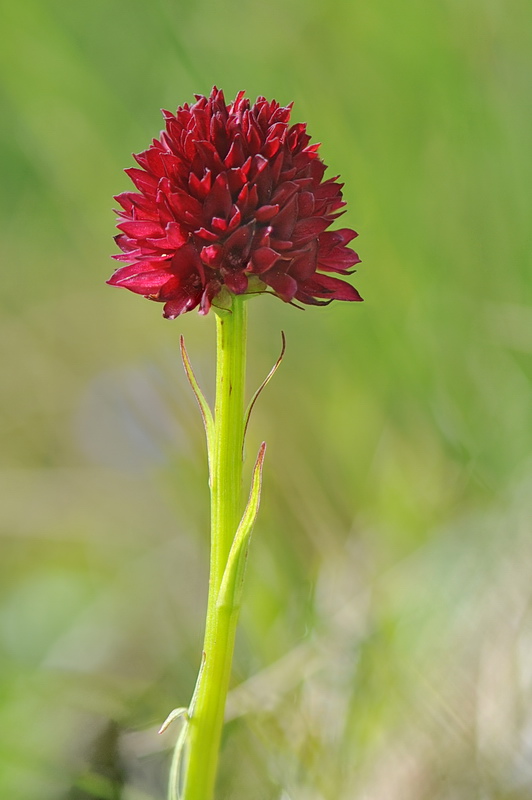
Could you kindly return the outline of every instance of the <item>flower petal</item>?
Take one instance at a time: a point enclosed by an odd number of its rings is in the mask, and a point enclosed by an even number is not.
[[[268,270],[279,260],[280,256],[276,251],[268,247],[262,247],[253,251],[252,258],[252,267],[251,271],[256,274],[260,274]]]
[[[237,270],[226,270],[222,268],[222,275],[223,275],[225,284],[229,290],[236,294],[241,294],[245,293],[248,287],[248,277],[244,272]]]
[[[152,237],[158,235],[163,236],[163,231],[161,225],[157,222],[146,220],[134,220],[126,222],[120,223],[117,227],[130,237],[141,238]]]
[[[295,243],[302,244],[311,241],[323,233],[330,223],[327,219],[314,217],[298,221],[293,230],[292,238]]]
[[[166,268],[161,268],[161,264],[153,265],[143,262],[124,267],[117,270],[107,282],[111,285],[119,286],[127,289],[135,293],[147,296],[148,295],[157,294],[161,288],[172,278],[171,272]]]
[[[357,237],[358,234],[353,230],[345,228],[333,231],[326,231],[321,234],[319,238],[320,246],[320,251],[326,252],[330,251],[333,247],[340,245],[344,246]]]
[[[163,316],[167,319],[174,319],[184,313],[196,307],[201,299],[201,293],[188,294],[186,291],[182,291],[179,295],[166,302],[163,308]]]
[[[317,252],[316,246],[310,248],[292,261],[288,271],[291,276],[296,279],[299,283],[308,279],[316,272]]]
[[[134,184],[140,191],[149,196],[154,195],[157,188],[158,182],[156,178],[143,170],[136,168],[129,168],[124,171],[131,179]]]
[[[261,280],[272,288],[277,295],[286,302],[290,302],[294,297],[298,289],[298,283],[294,278],[287,274],[274,269],[261,275]]]
[[[316,273],[314,277],[306,281],[301,284],[301,290],[315,297],[351,301],[362,301],[363,299],[355,288],[351,284],[336,278]]]

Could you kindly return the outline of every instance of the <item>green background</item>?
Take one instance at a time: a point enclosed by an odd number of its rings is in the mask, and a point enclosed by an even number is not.
[[[268,442],[263,503],[252,546],[217,797],[254,800],[519,800],[532,797],[532,497],[530,189],[532,7],[524,0],[428,0],[222,2],[21,0],[4,4],[0,13],[2,228],[0,518],[0,795],[11,800],[147,800],[164,797],[168,752],[178,728],[159,738],[155,731],[172,707],[188,703],[199,662],[206,597],[208,506],[206,459],[200,419],[178,359],[178,337],[183,332],[201,383],[213,395],[214,320],[191,313],[171,323],[161,320],[161,306],[104,285],[112,267],[113,195],[130,187],[123,170],[162,128],[161,107],[172,109],[217,84],[230,100],[239,89],[294,105],[293,120],[306,122],[332,175],[341,173],[349,208],[342,224],[356,228],[362,263],[354,281],[366,302],[298,311],[269,296],[250,303],[250,394],[279,354],[281,328],[289,341],[285,361],[259,402],[249,431],[247,472],[262,438]]]

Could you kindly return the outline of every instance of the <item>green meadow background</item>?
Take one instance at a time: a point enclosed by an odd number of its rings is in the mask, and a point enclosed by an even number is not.
[[[186,0],[21,0],[3,4],[0,14],[1,187],[0,590],[0,796],[12,800],[162,800],[175,727],[159,737],[156,729],[173,707],[188,704],[200,660],[206,595],[208,540],[207,468],[201,421],[180,364],[177,341],[182,332],[204,390],[213,396],[214,320],[191,313],[171,323],[160,318],[161,306],[104,284],[113,267],[113,195],[129,187],[122,170],[162,127],[161,107],[173,109],[217,84],[231,100],[238,90],[294,103],[293,121],[306,121],[332,176],[341,173],[349,208],[341,223],[359,230],[360,269],[353,279],[366,302],[299,311],[267,296],[250,303],[250,395],[278,356],[283,329],[289,342],[284,364],[257,404],[248,437],[247,475],[261,439],[268,441],[263,504],[252,544],[216,800],[526,800],[532,797],[532,324],[530,254],[532,6],[525,0],[273,0],[269,2]]]

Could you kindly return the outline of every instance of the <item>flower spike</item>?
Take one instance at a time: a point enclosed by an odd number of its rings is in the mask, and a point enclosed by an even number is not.
[[[349,244],[357,234],[350,229],[329,230],[345,204],[337,177],[324,180],[326,166],[318,155],[319,144],[312,145],[304,123],[290,124],[291,105],[283,107],[260,96],[253,105],[240,91],[233,103],[226,103],[222,92],[214,88],[208,98],[198,95],[194,104],[180,106],[174,115],[164,110],[165,129],[144,152],[134,156],[138,166],[126,170],[136,189],[115,196],[119,205],[116,243],[122,252],[113,257],[127,264],[117,269],[108,282],[164,304],[163,317],[172,319],[195,308],[204,315],[217,306],[227,307],[223,295],[273,294],[288,304],[322,305],[333,300],[358,301],[362,299],[355,287],[341,279],[330,276],[331,271],[345,278],[360,260]]]

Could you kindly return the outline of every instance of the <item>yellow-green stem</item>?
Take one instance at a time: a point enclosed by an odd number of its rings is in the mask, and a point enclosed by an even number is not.
[[[217,357],[213,452],[211,456],[211,554],[208,603],[202,667],[190,716],[184,769],[183,800],[212,800],[215,782],[226,700],[230,677],[238,613],[238,609],[223,604],[217,605],[217,599],[231,545],[241,517],[242,450],[244,431],[244,394],[246,347],[246,303],[244,297],[234,296],[230,315],[216,316],[217,336]]]

